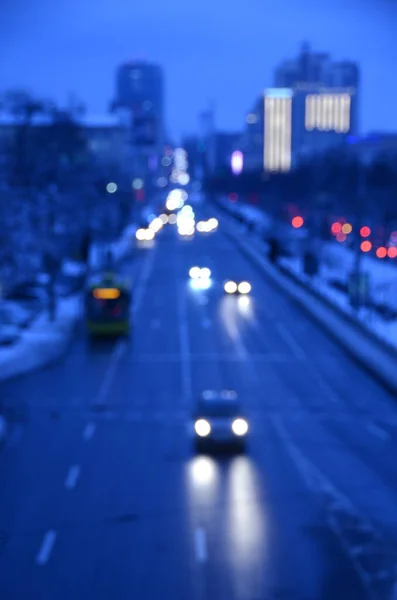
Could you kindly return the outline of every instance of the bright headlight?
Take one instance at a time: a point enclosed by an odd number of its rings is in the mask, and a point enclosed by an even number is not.
[[[202,419],[200,419],[196,421],[194,426],[196,434],[200,437],[205,437],[209,435],[211,430],[210,424],[206,420]]]
[[[240,436],[244,436],[248,431],[248,423],[243,419],[237,419],[233,422],[232,426],[232,430],[235,435]]]
[[[145,231],[145,240],[150,241],[154,239],[155,235],[154,231],[148,229],[148,230]]]
[[[216,229],[218,226],[218,220],[214,218],[210,218],[208,222],[208,225],[210,229]]]
[[[201,268],[200,273],[201,278],[207,279],[211,277],[211,270],[208,268]]]
[[[236,292],[238,288],[237,284],[236,283],[232,281],[229,281],[225,283],[224,287],[224,291],[229,294],[232,294]]]
[[[201,269],[198,267],[192,267],[189,271],[189,276],[193,279],[197,279],[200,277],[201,273]]]
[[[251,290],[251,285],[247,282],[242,282],[238,285],[238,289],[239,293],[244,294],[248,294]]]
[[[142,229],[138,229],[135,235],[137,240],[142,241],[146,238],[146,230]]]

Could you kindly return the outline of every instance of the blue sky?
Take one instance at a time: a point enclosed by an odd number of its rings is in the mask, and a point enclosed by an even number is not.
[[[372,129],[397,130],[395,103],[397,96],[397,77],[391,77],[397,63],[397,7],[392,0],[278,0],[246,0],[234,3],[229,0],[143,0],[67,0],[31,0],[31,7],[21,0],[14,0],[4,11],[0,27],[1,53],[0,80],[2,88],[25,87],[41,95],[63,101],[69,92],[75,92],[86,102],[90,112],[97,114],[105,113],[113,92],[115,67],[125,59],[139,58],[157,61],[164,65],[166,79],[167,115],[170,132],[177,135],[197,129],[199,112],[212,97],[216,102],[218,127],[231,130],[242,128],[244,115],[263,88],[271,86],[273,68],[281,59],[295,56],[302,40],[308,39],[315,50],[328,51],[337,59],[357,59],[362,67],[362,97],[361,120],[364,131]]]

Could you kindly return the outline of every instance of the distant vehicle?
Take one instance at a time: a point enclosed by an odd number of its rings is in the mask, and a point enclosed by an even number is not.
[[[199,398],[196,409],[194,413],[194,426],[195,446],[197,451],[201,451],[206,449],[227,448],[231,448],[238,451],[244,451],[249,428],[248,423],[242,412],[236,391],[230,390],[224,390],[219,392],[208,390],[203,392]]]
[[[252,287],[250,283],[246,281],[239,282],[234,280],[229,280],[224,283],[224,292],[229,295],[248,295],[251,291]]]
[[[88,284],[85,296],[85,319],[88,333],[92,336],[107,336],[128,335],[131,327],[131,318],[130,314],[132,297],[131,290],[127,282],[123,281],[120,277],[112,273],[105,273],[92,278]]]

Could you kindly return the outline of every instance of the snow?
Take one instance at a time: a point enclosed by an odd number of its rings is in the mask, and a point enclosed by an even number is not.
[[[29,328],[22,331],[18,341],[10,347],[0,347],[0,379],[2,380],[17,376],[43,366],[59,358],[66,347],[73,332],[74,326],[81,312],[81,299],[79,294],[59,301],[57,316],[55,322],[51,322],[47,314],[42,313],[36,317]]]
[[[397,319],[388,321],[384,319],[373,309],[363,308],[356,312],[350,305],[348,295],[329,284],[330,280],[336,280],[347,283],[349,274],[353,268],[355,256],[353,251],[344,245],[332,241],[321,243],[321,260],[320,273],[312,279],[303,273],[302,260],[300,255],[280,259],[280,264],[297,278],[326,298],[347,314],[356,318],[361,325],[386,343],[397,349]],[[361,270],[369,274],[371,299],[378,304],[384,304],[389,307],[397,310],[397,259],[393,262],[388,262],[363,254],[361,258]],[[233,213],[237,212],[260,225],[272,226],[272,219],[255,207],[233,204],[226,200],[222,200],[222,204]],[[299,252],[302,248],[299,244],[299,237],[304,238],[306,231],[302,230],[295,230],[291,228],[290,237],[296,241],[295,249]],[[260,254],[266,253],[267,245],[257,235],[255,241],[252,240]]]

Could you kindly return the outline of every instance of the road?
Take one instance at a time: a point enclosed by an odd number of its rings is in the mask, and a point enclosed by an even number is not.
[[[392,398],[370,378],[293,303],[270,285],[222,233],[222,221],[218,232],[181,240],[171,226],[159,234],[154,248],[141,251],[136,265],[135,328],[131,340],[88,344],[82,327],[63,362],[1,385],[4,400],[17,408],[10,442],[0,455],[0,597],[9,600],[161,599],[183,600],[364,599],[376,588],[380,593],[371,597],[387,598],[392,584],[386,571],[396,563],[392,542],[397,539],[397,410]],[[193,456],[188,424],[195,397],[204,389],[234,388],[240,395],[252,427],[247,455],[227,458]],[[221,293],[224,278],[248,279],[253,284],[252,296],[248,306]],[[187,280],[190,266],[209,266],[214,277],[208,290],[193,289]],[[381,583],[374,579],[382,571]],[[212,210],[202,207],[208,217]]]

